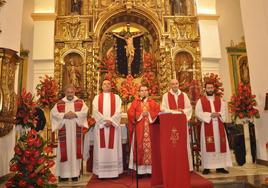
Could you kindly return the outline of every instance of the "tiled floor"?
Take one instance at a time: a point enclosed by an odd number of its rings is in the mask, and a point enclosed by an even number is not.
[[[200,173],[200,175],[201,175],[207,178],[213,182],[217,188],[220,187],[230,187],[229,185],[227,186],[227,184],[235,184],[235,182],[247,182],[251,184],[255,185],[255,187],[261,187],[261,184],[263,184],[266,177],[268,177],[268,167],[266,166],[251,164],[252,165],[236,166],[235,166],[229,169],[230,174],[219,174],[214,171],[213,170],[211,174],[205,176]],[[81,188],[85,186],[91,178],[91,174],[85,172],[81,177],[78,182],[73,182],[71,181],[62,183],[58,183],[58,187],[62,187],[66,188],[73,187]],[[5,188],[4,184],[0,184],[0,188]]]

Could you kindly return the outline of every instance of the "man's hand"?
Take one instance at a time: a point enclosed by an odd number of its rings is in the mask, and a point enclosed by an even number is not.
[[[112,126],[112,121],[108,120],[105,120],[105,126],[108,127]]]
[[[214,113],[211,113],[211,117],[213,118],[217,118],[221,116],[220,113],[216,112],[212,112]]]
[[[149,112],[148,111],[144,111],[143,113],[142,111],[142,116],[145,117],[149,116]]]
[[[74,112],[70,111],[69,112],[65,114],[63,118],[66,119],[72,119],[77,118],[77,116]]]
[[[177,109],[174,111],[177,111],[183,113],[184,113],[183,109]]]

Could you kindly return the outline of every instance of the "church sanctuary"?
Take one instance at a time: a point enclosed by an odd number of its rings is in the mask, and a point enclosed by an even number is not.
[[[0,0],[0,188],[52,188],[56,187],[69,188],[73,187],[80,188],[268,188],[268,6],[268,0]]]

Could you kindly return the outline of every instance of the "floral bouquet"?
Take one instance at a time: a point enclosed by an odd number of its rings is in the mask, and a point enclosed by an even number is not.
[[[32,129],[32,130],[20,137],[14,149],[15,153],[13,157],[10,162],[10,171],[14,172],[14,176],[7,180],[6,187],[15,187],[40,188],[45,187],[57,187],[55,183],[57,178],[51,173],[50,169],[55,163],[52,157],[49,156],[50,153],[52,153],[52,148],[46,146],[46,143],[40,135],[36,131]]]
[[[223,96],[223,92],[224,90],[222,86],[223,85],[218,75],[213,73],[206,73],[203,78],[203,83],[214,83],[215,93],[215,95],[222,97]]]
[[[16,125],[19,125],[23,127],[21,128],[35,128],[37,124],[37,117],[35,116],[36,110],[37,105],[32,94],[29,92],[27,93],[25,89],[23,89],[21,94],[18,99],[18,107],[15,121]]]
[[[149,91],[150,95],[155,96],[158,94],[158,88],[157,79],[155,75],[155,73],[151,72],[145,72],[142,78],[142,84],[147,86]]]
[[[58,91],[58,86],[57,82],[50,76],[46,75],[42,78],[41,76],[40,79],[41,79],[39,84],[36,87],[37,92],[37,96],[39,97],[38,101],[37,101],[41,108],[42,107],[44,110],[45,108],[52,109],[55,104],[58,100],[58,95],[57,97]]]
[[[130,75],[128,75],[126,79],[127,80],[125,80],[121,83],[121,87],[119,89],[119,93],[123,102],[126,104],[132,102],[135,98],[137,96],[139,88],[139,84],[138,84],[134,82],[134,78]]]
[[[191,82],[187,82],[181,86],[180,85],[180,90],[182,90],[182,91],[187,93],[190,99],[192,105],[195,106],[195,105],[197,101],[200,97],[201,96],[200,85],[197,80],[192,80]]]
[[[238,89],[237,94],[232,95],[231,100],[229,103],[229,110],[231,114],[232,112],[232,119],[235,120],[238,118],[242,119],[245,118],[254,118],[252,117],[258,118],[260,117],[259,112],[256,108],[255,108],[257,104],[256,101],[256,96],[251,94],[251,90],[249,85],[245,85],[242,83],[241,82],[238,86]]]

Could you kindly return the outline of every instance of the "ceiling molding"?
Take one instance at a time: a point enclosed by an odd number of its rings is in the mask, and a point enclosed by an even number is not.
[[[198,19],[199,20],[219,20],[220,16],[215,14],[199,14],[197,15]]]
[[[34,21],[49,21],[53,20],[53,22],[56,18],[57,14],[55,13],[32,13],[31,16]]]

